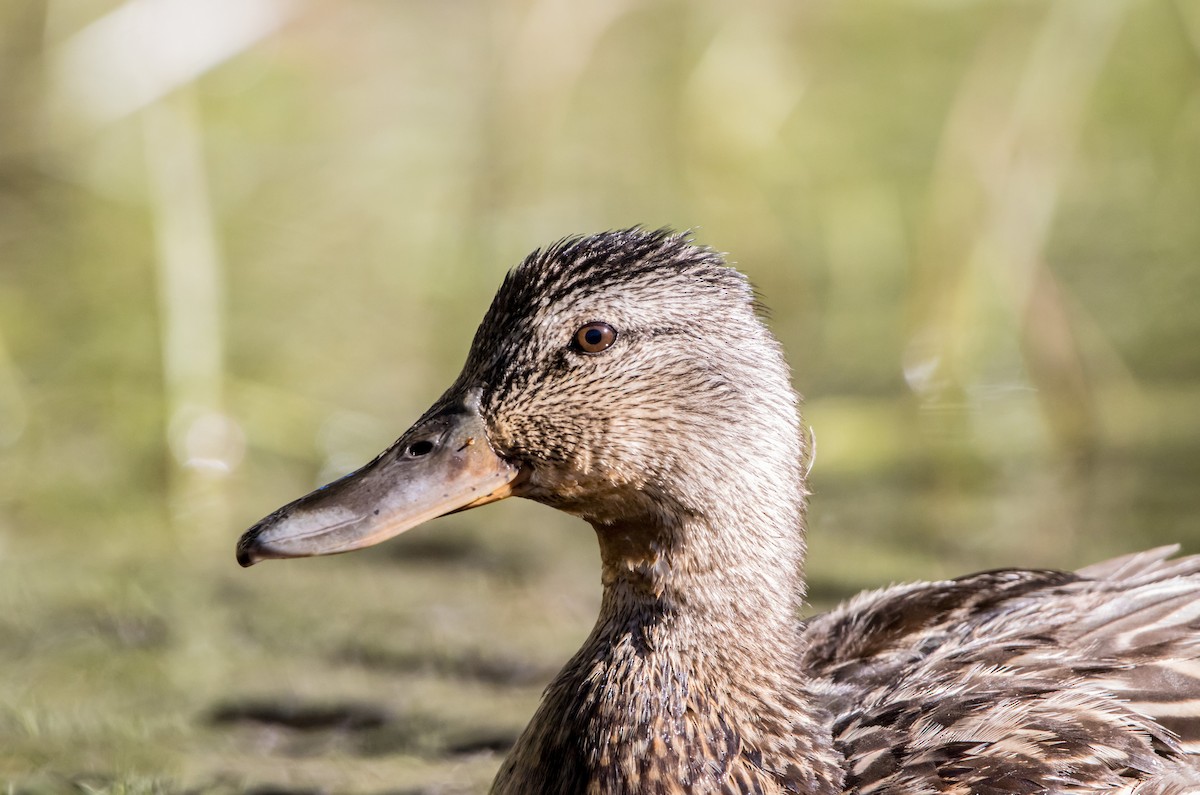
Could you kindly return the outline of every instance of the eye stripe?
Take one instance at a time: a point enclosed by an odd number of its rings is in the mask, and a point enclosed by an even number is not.
[[[585,324],[576,331],[573,342],[575,347],[580,351],[586,353],[599,353],[609,348],[616,341],[617,333],[613,327],[606,323],[597,321]]]

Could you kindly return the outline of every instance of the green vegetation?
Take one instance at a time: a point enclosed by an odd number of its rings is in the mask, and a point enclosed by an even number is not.
[[[752,275],[791,358],[817,441],[809,569],[817,608],[861,588],[1007,565],[1075,567],[1111,554],[1174,541],[1200,550],[1200,6],[1186,0],[1023,2],[674,2],[234,3],[222,11],[214,45],[203,25],[168,14],[136,36],[110,34],[117,0],[29,0],[0,8],[0,783],[0,793],[481,792],[547,679],[590,629],[599,589],[591,530],[540,506],[512,502],[440,521],[380,548],[350,556],[236,569],[232,545],[242,529],[282,503],[366,460],[393,439],[451,381],[500,276],[531,248],[570,233],[639,224],[688,226]],[[210,60],[172,60],[192,44]]]

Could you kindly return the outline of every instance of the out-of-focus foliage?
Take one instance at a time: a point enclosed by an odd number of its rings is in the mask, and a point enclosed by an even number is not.
[[[0,777],[22,791],[162,792],[183,788],[474,791],[484,786],[548,677],[588,629],[599,593],[589,529],[541,507],[509,503],[441,521],[382,548],[349,557],[236,570],[231,545],[242,528],[274,507],[365,460],[395,437],[450,382],[498,279],[531,248],[567,234],[633,225],[689,227],[751,274],[791,357],[817,441],[809,573],[818,606],[858,588],[1000,565],[1078,565],[1110,553],[1177,541],[1200,552],[1200,7],[1189,0],[1026,2],[484,2],[330,2],[326,0],[22,0],[0,6],[0,671]]]

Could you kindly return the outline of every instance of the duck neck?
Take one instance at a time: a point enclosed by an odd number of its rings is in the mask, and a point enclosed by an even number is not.
[[[797,615],[803,603],[803,539],[791,524],[771,525],[789,543],[779,543],[757,523],[709,517],[693,515],[665,525],[646,522],[623,522],[596,525],[603,568],[604,593],[600,625],[605,615],[644,621],[663,634],[662,642],[674,646],[697,645],[697,661],[704,661],[703,649],[719,638],[721,647],[750,634],[757,650],[794,654],[800,641]]]
[[[503,769],[494,792],[775,792],[840,793],[841,767],[832,743],[828,718],[810,694],[809,682],[797,663],[802,643],[797,615],[802,599],[802,504],[798,496],[793,506],[776,507],[772,523],[757,509],[739,517],[691,513],[676,521],[595,523],[603,562],[604,592],[600,617],[589,639],[548,689],[542,707]],[[534,776],[544,776],[548,759],[557,776],[550,783]]]

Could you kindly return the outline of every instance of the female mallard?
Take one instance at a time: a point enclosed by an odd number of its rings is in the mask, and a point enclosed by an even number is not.
[[[462,375],[425,415],[390,448],[358,471],[280,509],[247,531],[238,545],[238,562],[338,553],[374,544],[432,518],[516,494],[586,518],[598,535],[603,567],[602,612],[587,642],[550,684],[538,712],[499,771],[493,793],[544,793],[1170,793],[1200,792],[1200,676],[1200,556],[1168,561],[1172,550],[1158,550],[1100,564],[1079,572],[999,571],[869,593],[807,623],[796,620],[803,598],[805,486],[796,399],[779,346],[755,314],[754,296],[744,277],[683,235],[634,229],[566,240],[531,255],[507,276],[474,338]]]

